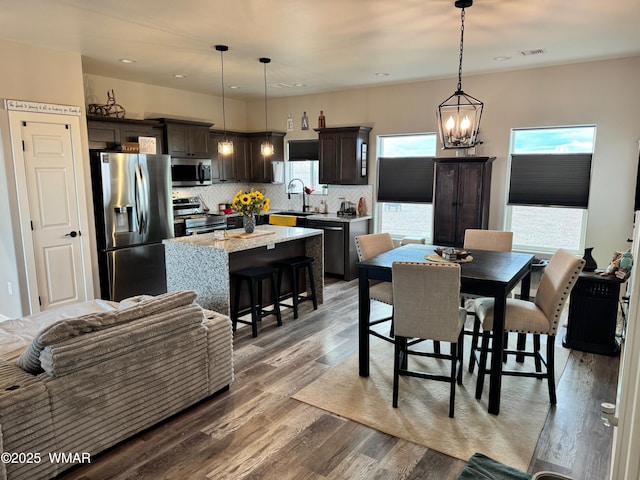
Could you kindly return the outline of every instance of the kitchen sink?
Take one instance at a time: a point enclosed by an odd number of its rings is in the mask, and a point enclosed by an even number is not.
[[[315,214],[311,212],[293,211],[277,211],[272,213],[275,215],[287,215],[300,217],[304,217]]]

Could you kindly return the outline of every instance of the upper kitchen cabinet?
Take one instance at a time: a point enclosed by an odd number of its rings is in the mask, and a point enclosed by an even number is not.
[[[87,123],[89,148],[96,149],[115,149],[124,142],[138,142],[138,137],[152,137],[156,139],[156,146],[158,154],[164,153],[163,147],[164,143],[164,134],[162,125],[158,122],[153,120],[140,120],[110,117],[94,116],[87,116]]]
[[[240,133],[227,131],[227,139],[233,143],[233,153],[229,155],[224,156],[218,153],[218,143],[224,139],[224,131],[212,130],[209,134],[209,151],[211,155],[212,163],[212,182],[215,183],[235,182],[241,179],[249,178],[246,166],[246,147],[247,141],[244,134]]]
[[[209,150],[209,132],[212,124],[208,123],[187,121],[165,118],[157,119],[163,123],[165,131],[165,148],[167,153],[172,157],[185,158],[210,158],[211,154]]]
[[[356,126],[352,127],[345,127],[318,129],[314,130],[319,133],[319,146],[320,184],[351,185],[363,185],[368,183],[368,160],[367,156],[370,127]]]
[[[248,181],[260,183],[270,183],[273,181],[272,166],[272,162],[277,161],[284,161],[284,132],[258,132],[254,133],[248,133],[244,135],[247,140],[247,165],[250,169],[250,177]],[[261,144],[267,140],[274,145],[274,154],[269,157],[264,157],[261,152]],[[244,179],[238,177],[238,180],[243,181]]]
[[[463,247],[465,229],[488,229],[488,223],[492,162],[496,157],[467,157],[463,158],[436,158],[434,197],[434,210],[433,243],[437,245]]]

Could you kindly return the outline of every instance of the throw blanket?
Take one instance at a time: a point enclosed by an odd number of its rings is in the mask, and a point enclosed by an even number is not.
[[[68,305],[51,309],[25,317],[7,320],[0,322],[0,359],[10,361],[16,360],[30,344],[40,331],[58,321],[64,319],[69,319],[92,313],[111,311],[118,309],[118,304],[103,300],[91,301]]]
[[[496,461],[480,453],[477,453],[472,456],[467,465],[463,470],[457,480],[531,480],[531,475]]]

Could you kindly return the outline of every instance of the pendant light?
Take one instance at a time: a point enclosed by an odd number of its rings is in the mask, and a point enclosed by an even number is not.
[[[441,103],[437,110],[437,118],[440,136],[443,149],[462,149],[471,148],[476,145],[479,126],[483,108],[483,103],[477,99],[465,93],[462,89],[462,71],[464,36],[465,8],[472,6],[474,0],[456,0],[454,6],[461,9],[461,22],[458,79],[457,89],[454,94]]]
[[[273,144],[269,140],[268,130],[267,99],[267,77],[266,70],[267,64],[271,62],[270,58],[261,57],[259,60],[264,66],[264,82],[265,120],[265,134],[266,136],[265,141],[261,145],[261,154],[266,157],[274,155],[274,148]]]
[[[229,155],[233,154],[233,145],[232,141],[229,141],[227,137],[226,126],[225,97],[224,78],[224,67],[223,52],[228,51],[228,46],[224,45],[215,45],[215,49],[220,52],[221,64],[221,71],[222,101],[223,123],[223,129],[224,133],[223,140],[218,143],[218,153],[222,155]]]

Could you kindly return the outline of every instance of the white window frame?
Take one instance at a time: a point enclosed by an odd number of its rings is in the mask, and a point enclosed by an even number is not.
[[[438,141],[438,137],[436,132],[421,132],[417,133],[391,134],[378,135],[377,139],[377,157],[384,157],[383,144],[385,138],[394,137],[399,137],[422,136],[433,137],[434,141],[434,150],[432,154],[424,155],[426,157],[434,157],[437,149]],[[376,202],[374,221],[374,232],[381,233],[382,218],[384,211],[385,205],[391,203],[400,203],[398,202]],[[431,243],[433,238],[433,221],[431,221],[431,226],[427,225],[428,229],[419,234],[413,235],[406,235],[400,236],[396,234],[391,234],[394,241],[398,243],[406,236],[412,237],[417,236],[425,239],[426,244]],[[433,202],[424,204],[430,206],[431,210],[431,216],[433,219]],[[414,153],[408,153],[407,156],[421,156]]]
[[[505,194],[505,216],[503,230],[512,231],[513,209],[514,205],[508,205],[509,187],[511,179],[511,156],[513,153],[514,140],[517,131],[530,130],[541,130],[563,128],[570,128],[593,127],[595,130],[595,125],[565,125],[565,126],[518,128],[511,129],[511,133],[509,153]],[[582,212],[581,224],[577,249],[567,249],[575,254],[579,254],[583,253],[586,242],[586,236],[588,220],[588,208],[580,209]],[[558,248],[551,246],[547,247],[541,245],[530,245],[513,243],[513,251],[521,251],[546,255],[552,255]],[[594,136],[592,148],[592,155],[595,150],[595,143],[596,133],[594,129]],[[568,207],[553,207],[549,206],[539,208],[570,208]]]

